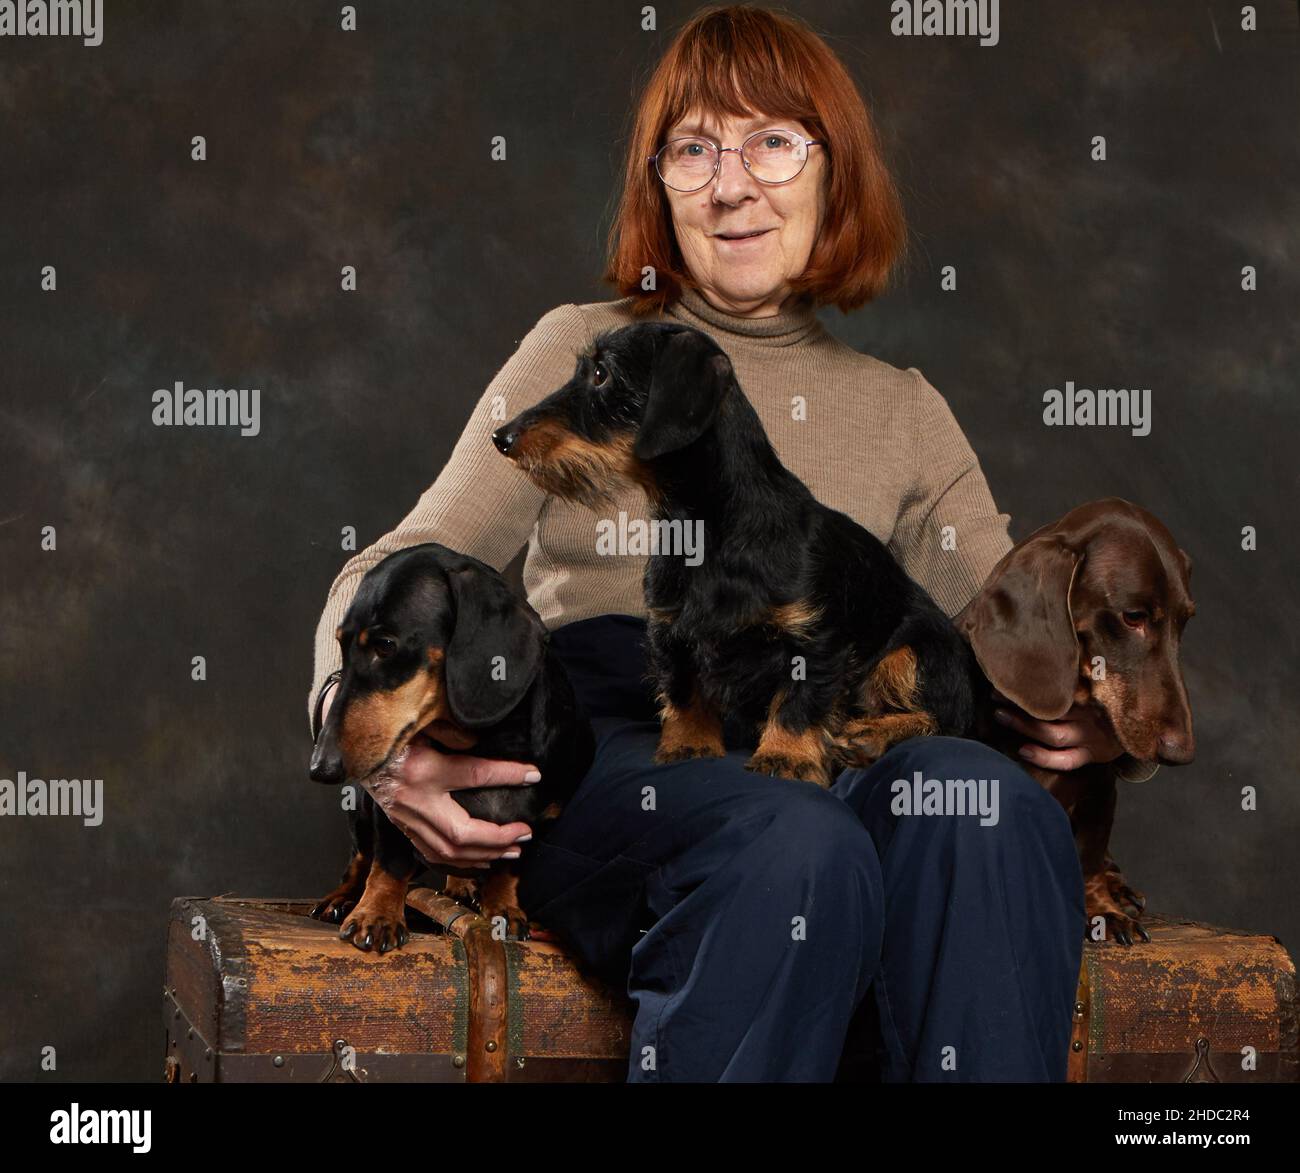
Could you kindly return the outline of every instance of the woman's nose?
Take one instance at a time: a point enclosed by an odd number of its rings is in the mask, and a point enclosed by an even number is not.
[[[746,169],[739,148],[726,148],[720,153],[717,173],[714,178],[714,195],[723,199],[724,202],[733,202],[745,194],[757,184]]]

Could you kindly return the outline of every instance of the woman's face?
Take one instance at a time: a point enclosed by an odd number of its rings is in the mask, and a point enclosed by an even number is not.
[[[689,194],[665,187],[679,248],[691,275],[711,302],[739,316],[762,317],[777,313],[789,290],[788,280],[804,272],[819,230],[824,210],[824,149],[811,147],[803,170],[793,179],[780,185],[762,184],[746,170],[738,153],[725,153],[713,181]],[[762,115],[718,120],[694,111],[668,129],[663,140],[695,134],[724,147],[739,147],[755,131],[782,128],[812,139],[809,129],[794,119]],[[760,236],[741,241],[728,241],[724,236],[758,229],[766,230]]]

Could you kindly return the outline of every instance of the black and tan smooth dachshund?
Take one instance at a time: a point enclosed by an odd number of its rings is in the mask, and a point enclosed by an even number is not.
[[[876,537],[843,513],[819,503],[803,482],[781,464],[724,351],[705,333],[676,323],[642,322],[603,333],[580,357],[570,381],[496,431],[492,442],[541,488],[565,499],[598,506],[627,481],[644,487],[663,541],[649,556],[645,579],[648,663],[657,688],[662,726],[656,762],[723,756],[724,720],[737,719],[758,737],[747,769],[828,786],[843,766],[869,764],[896,742],[921,734],[964,734],[972,717],[974,664],[964,640],[926,591],[906,574]],[[673,533],[703,540],[697,565],[665,544]]]
[[[342,676],[326,722],[318,730],[309,776],[322,783],[360,782],[398,764],[415,738],[425,738],[441,751],[535,764],[542,775],[536,784],[462,789],[451,794],[471,816],[501,824],[522,820],[541,838],[586,773],[594,756],[593,732],[539,616],[490,566],[441,545],[429,542],[391,554],[366,574],[337,633],[343,660]],[[424,868],[410,843],[364,790],[362,804],[350,817],[354,851],[341,883],[312,910],[312,916],[342,924],[339,935],[361,949],[385,952],[406,943],[405,898],[410,880]],[[526,937],[529,918],[517,903],[515,862],[503,859],[488,871],[450,869],[446,890],[457,898],[477,903],[486,918],[504,917],[509,936]]]
[[[1152,512],[1118,497],[1082,504],[1019,543],[997,563],[980,592],[957,617],[958,628],[968,637],[986,680],[1014,704],[1040,720],[1058,720],[1076,703],[1094,706],[1104,714],[1124,751],[1140,765],[1190,763],[1195,750],[1191,711],[1179,661],[1183,628],[1196,609],[1190,591],[1191,560]],[[1134,937],[1150,940],[1139,921],[1146,899],[1131,887],[1108,851],[1116,803],[1117,765],[1096,763],[1060,773],[1018,759],[1022,735],[991,720],[995,699],[986,689],[977,708],[976,736],[1016,760],[1060,801],[1071,818],[1084,876],[1087,916],[1105,918],[1107,935],[1128,946]]]

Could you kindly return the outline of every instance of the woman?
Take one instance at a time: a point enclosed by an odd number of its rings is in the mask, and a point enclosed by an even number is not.
[[[699,13],[671,44],[640,101],[606,277],[626,296],[611,302],[561,306],[545,314],[490,385],[438,479],[399,527],[349,562],[333,585],[317,632],[314,698],[339,660],[333,634],[364,572],[392,550],[433,539],[502,569],[527,542],[524,582],[593,719],[599,743],[595,764],[547,839],[527,849],[520,898],[534,917],[561,935],[586,963],[627,989],[636,1006],[630,1080],[824,1080],[834,1077],[854,1009],[874,1010],[881,1077],[902,1080],[1062,1080],[1084,927],[1081,877],[1065,812],[1011,760],[969,739],[916,738],[895,747],[871,768],[844,770],[831,790],[745,771],[743,749],[721,760],[652,765],[659,725],[642,673],[644,556],[598,553],[599,521],[647,517],[646,498],[634,487],[602,514],[543,495],[488,442],[494,428],[569,379],[577,352],[599,331],[652,315],[701,327],[723,346],[782,459],[825,502],[870,528],[951,616],[964,607],[1010,542],[974,455],[942,398],[914,368],[902,371],[845,347],[821,327],[817,305],[854,309],[879,293],[903,246],[903,217],[868,114],[845,69],[823,41],[795,18],[733,7]],[[421,739],[399,773],[366,784],[429,862],[468,866],[519,855],[531,829],[472,821],[450,795],[458,787],[526,783],[531,765],[442,755]],[[893,814],[891,781],[922,777],[996,779],[998,819]],[[1038,745],[1025,756],[1058,769],[1118,756],[1121,748],[1087,711],[1046,724],[1014,711],[1009,720]]]

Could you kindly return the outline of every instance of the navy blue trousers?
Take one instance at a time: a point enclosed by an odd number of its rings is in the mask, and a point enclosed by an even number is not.
[[[551,637],[593,722],[598,741],[595,762],[558,821],[523,852],[520,900],[534,918],[559,934],[587,967],[628,992],[635,1010],[628,1078],[632,1081],[829,1081],[842,1074],[849,1032],[865,1053],[865,1077],[893,1081],[1044,1081],[1064,1080],[1084,929],[1082,879],[1067,815],[1012,759],[969,739],[918,737],[895,746],[869,768],[845,769],[830,789],[744,770],[753,735],[728,727],[726,758],[654,765],[659,728],[643,655],[644,620],[610,614],[559,628]],[[996,822],[974,813],[914,813],[900,807],[893,782],[951,778],[996,780]]]

